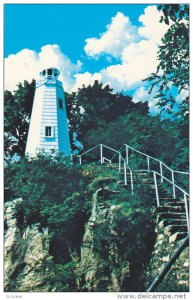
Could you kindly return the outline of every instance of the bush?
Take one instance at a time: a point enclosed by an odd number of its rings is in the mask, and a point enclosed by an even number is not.
[[[57,292],[74,292],[78,291],[78,288],[76,280],[77,274],[77,263],[73,262],[68,262],[70,263],[62,264],[64,265],[60,264],[53,265],[55,266],[50,269],[50,274],[48,280],[52,288],[52,291]]]
[[[51,158],[45,155],[39,155],[38,158],[30,159],[25,158],[16,163],[7,166],[5,170],[5,186],[8,186],[12,192],[12,198],[22,197],[23,201],[17,208],[18,224],[19,222],[20,227],[36,223],[40,223],[40,228],[46,226],[48,227],[51,234],[59,236],[62,239],[67,239],[68,242],[76,246],[80,241],[82,232],[80,233],[84,226],[85,220],[84,195],[84,186],[82,172],[81,168],[75,168],[68,164],[65,165],[65,161],[62,159]]]

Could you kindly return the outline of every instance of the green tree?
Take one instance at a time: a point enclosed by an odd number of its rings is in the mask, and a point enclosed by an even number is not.
[[[158,105],[160,106],[162,115],[166,113],[172,114],[173,122],[173,126],[175,130],[177,139],[175,146],[177,153],[173,164],[175,168],[188,170],[189,150],[189,97],[188,93],[189,87],[189,4],[163,4],[158,6],[158,9],[163,12],[163,16],[159,22],[165,22],[168,26],[168,30],[162,40],[162,45],[160,45],[158,54],[159,64],[156,73],[151,74],[150,78],[144,79],[151,83],[150,94],[155,86],[158,88],[158,92],[156,96],[159,100]],[[175,96],[172,96],[170,91],[175,89],[176,88],[178,93],[181,97],[181,103],[177,102]]]
[[[28,160],[28,157],[21,158],[20,161],[9,165],[5,169],[5,187],[9,187],[12,192],[11,195],[11,199],[22,197],[23,201],[19,208],[18,212],[21,226],[31,225],[38,222],[41,227],[47,226],[53,234],[53,239],[57,239],[67,241],[65,242],[75,247],[81,238],[81,230],[85,220],[84,207],[84,193],[83,178],[81,169],[76,168],[70,165],[66,159],[61,157],[54,157],[41,153],[35,158]]]
[[[24,81],[23,85],[19,82],[17,90],[12,93],[6,90],[4,93],[4,143],[5,159],[8,161],[14,154],[18,154],[20,156],[24,156],[26,144],[30,118],[32,109],[33,101],[35,86],[35,82],[34,80],[30,83]]]
[[[175,129],[171,121],[167,120],[161,122],[159,116],[152,117],[148,115],[145,115],[136,109],[136,110],[129,114],[125,116],[119,118],[113,122],[105,123],[96,129],[92,129],[88,131],[87,137],[89,146],[92,147],[98,143],[102,143],[116,149],[120,148],[124,143],[128,144],[133,147],[152,156],[159,158],[170,164],[174,161],[177,154],[177,151],[174,146],[177,141],[177,134]]]
[[[88,141],[88,131],[96,129],[105,126],[105,124],[114,120],[115,120],[121,116],[129,114],[137,108],[145,114],[148,112],[148,108],[147,104],[140,103],[136,104],[131,101],[132,97],[123,95],[122,93],[113,93],[113,90],[108,86],[110,85],[103,86],[103,84],[95,80],[94,84],[87,87],[84,86],[80,89],[74,95],[73,104],[76,109],[76,113],[71,116],[70,120],[70,124],[74,124],[73,127],[76,134],[76,139],[83,144],[84,149],[90,145]]]
[[[65,93],[66,108],[67,112],[68,124],[70,138],[71,146],[72,151],[78,149],[77,142],[77,135],[79,131],[79,127],[80,109],[81,109],[78,105],[76,97],[76,93],[73,92],[72,94]]]
[[[162,44],[159,46],[158,59],[160,62],[157,68],[156,73],[151,74],[150,78],[144,79],[151,82],[152,86],[151,85],[150,93],[155,86],[159,87],[158,88],[158,93],[156,96],[159,100],[159,104],[164,113],[168,108],[173,109],[174,104],[176,104],[175,99],[171,97],[170,93],[171,87],[176,87],[179,94],[183,91],[189,89],[189,5],[183,4],[176,4],[172,5],[164,4],[158,6],[158,9],[162,11],[164,16],[162,16],[160,22],[164,22],[168,25],[168,29],[162,40]],[[188,109],[188,105],[189,97],[185,96],[181,105],[178,104],[181,115],[184,118],[186,118]]]

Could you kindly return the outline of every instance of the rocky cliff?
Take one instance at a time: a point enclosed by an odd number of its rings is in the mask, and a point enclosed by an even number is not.
[[[133,213],[128,214],[124,212],[124,206],[120,204],[111,205],[107,199],[117,191],[111,191],[102,187],[94,193],[90,218],[86,224],[82,242],[80,246],[81,250],[79,256],[74,252],[69,249],[71,262],[76,262],[73,275],[76,283],[74,287],[76,291],[125,291],[134,284],[133,289],[143,290],[143,284],[144,268],[140,265],[142,260],[144,265],[148,259],[147,251],[141,256],[143,249],[139,240],[142,233],[140,229],[138,237],[130,233],[130,230],[136,230],[137,223],[132,220]],[[47,228],[41,229],[38,223],[31,226],[27,226],[24,230],[19,227],[17,216],[17,205],[22,202],[22,199],[16,199],[5,204],[5,259],[4,263],[5,275],[5,291],[58,291],[58,287],[55,286],[54,279],[57,271],[59,266],[63,267],[67,264],[56,264],[54,258],[50,252],[52,242]],[[143,226],[148,226],[147,220],[142,220]],[[133,259],[136,249],[138,253]],[[136,213],[140,216],[140,212]],[[64,252],[66,251],[64,246]]]
[[[48,232],[46,228],[40,232],[38,224],[34,224],[32,227],[27,227],[23,230],[19,229],[16,213],[17,213],[16,206],[23,201],[21,198],[10,201],[5,204],[5,232],[4,255],[4,266],[5,284],[4,286],[6,291],[18,291],[22,292],[29,291],[48,291],[49,287],[47,284],[47,277],[49,274],[49,269],[47,269],[47,264],[52,259],[49,254],[49,245]]]
[[[120,211],[120,205],[110,205],[101,200],[102,195],[107,193],[107,189],[102,189],[97,190],[93,197],[93,203],[91,215],[86,226],[81,252],[81,262],[80,264],[82,276],[84,277],[85,289],[89,291],[121,291],[123,282],[125,280],[130,276],[130,262],[121,260],[121,255],[119,255],[119,250],[115,240],[118,239],[117,233],[114,227],[114,219]]]
[[[83,169],[83,174],[86,178],[95,172],[99,173],[97,178],[96,174],[87,184],[84,194],[85,199],[84,226],[74,227],[74,220],[79,223],[79,219],[68,219],[70,215],[61,224],[61,213],[65,214],[65,210],[56,215],[59,225],[55,234],[52,223],[43,223],[33,221],[30,225],[26,223],[27,218],[20,213],[26,199],[18,198],[5,203],[5,254],[4,265],[5,291],[14,291],[23,292],[32,291],[57,292],[61,291],[92,292],[124,292],[129,291],[140,292],[144,291],[171,256],[183,239],[183,234],[173,234],[164,223],[157,215],[154,198],[138,185],[138,195],[131,195],[118,176],[109,170],[101,177],[101,167],[94,166],[90,169]],[[159,291],[188,291],[188,269],[189,264],[187,247],[179,258],[166,278],[159,287]],[[78,193],[69,199],[68,211],[73,205],[72,200],[80,201],[80,194]],[[50,212],[50,222],[55,215],[58,208],[55,204]],[[58,224],[54,218],[54,224]],[[79,213],[78,218],[83,215]]]

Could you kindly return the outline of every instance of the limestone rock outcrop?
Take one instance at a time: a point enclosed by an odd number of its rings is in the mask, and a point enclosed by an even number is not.
[[[16,214],[16,206],[23,200],[20,198],[5,203],[5,231],[4,254],[4,278],[5,280],[4,285],[5,291],[16,291],[20,292],[31,291],[49,291],[50,287],[46,284],[46,280],[49,270],[47,266],[52,259],[49,255],[48,246],[49,248],[49,243],[48,232],[46,228],[40,232],[39,225],[35,224],[31,227],[27,226],[26,228],[21,230],[18,225]]]
[[[86,291],[106,291],[117,292],[121,291],[123,280],[129,277],[130,270],[129,261],[121,261],[121,256],[119,256],[119,251],[115,242],[113,242],[112,237],[117,238],[117,232],[113,230],[113,221],[115,214],[119,212],[120,206],[118,205],[110,205],[101,200],[101,194],[106,193],[106,189],[101,188],[97,190],[93,197],[92,212],[86,227],[81,250],[81,272],[84,278]],[[102,234],[108,235],[109,231],[109,243],[107,244],[103,238]],[[103,232],[106,228],[107,232]],[[101,236],[97,235],[101,233]]]

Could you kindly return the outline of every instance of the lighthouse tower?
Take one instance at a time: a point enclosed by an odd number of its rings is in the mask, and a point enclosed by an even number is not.
[[[54,68],[50,68],[43,70],[40,74],[41,80],[37,81],[32,112],[30,125],[28,135],[26,149],[26,154],[29,154],[30,156],[34,156],[38,153],[36,152],[45,151],[46,153],[50,153],[54,150],[62,153],[66,156],[70,156],[71,152],[66,112],[66,108],[64,95],[64,91],[61,82],[57,79],[60,73],[58,69]]]

